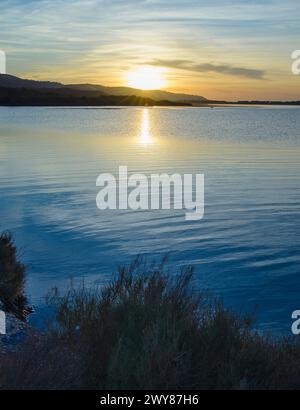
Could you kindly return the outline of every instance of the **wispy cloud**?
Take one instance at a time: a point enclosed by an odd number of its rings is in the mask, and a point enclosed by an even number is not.
[[[197,64],[189,60],[169,60],[157,59],[155,60],[146,62],[147,65],[161,66],[170,68],[186,70],[203,73],[205,72],[209,72],[225,74],[235,76],[239,76],[248,78],[253,79],[265,79],[265,72],[264,70],[248,68],[241,67],[224,64],[213,64],[211,63]]]
[[[299,24],[300,2],[293,0],[171,0],[1,0],[0,26],[1,30],[0,48],[6,52],[8,71],[12,74],[39,79],[47,79],[68,82],[85,82],[104,83],[108,85],[124,85],[126,81],[126,72],[145,62],[155,65],[162,65],[169,68],[166,73],[168,88],[174,91],[195,92],[214,98],[223,98],[230,95],[241,98],[261,95],[265,98],[295,98],[298,89],[299,77],[291,76],[290,63],[290,51],[299,48],[300,28]]]

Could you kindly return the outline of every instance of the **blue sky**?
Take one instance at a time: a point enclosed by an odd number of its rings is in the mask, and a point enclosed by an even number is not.
[[[275,0],[252,1],[238,0],[188,0],[182,1],[150,0],[1,0],[0,24],[1,28],[0,48],[7,53],[8,71],[13,74],[31,78],[63,81],[68,83],[79,82],[90,82],[111,85],[126,85],[126,73],[142,65],[166,67],[167,88],[174,91],[196,92],[211,98],[300,98],[298,90],[300,78],[291,74],[291,51],[300,48],[300,2],[296,0],[279,1]]]

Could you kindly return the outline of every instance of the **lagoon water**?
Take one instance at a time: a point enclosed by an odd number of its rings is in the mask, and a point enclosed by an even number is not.
[[[65,290],[72,278],[90,285],[105,283],[119,264],[130,262],[138,254],[158,259],[168,253],[169,266],[194,265],[196,284],[223,298],[226,305],[240,311],[254,312],[259,329],[277,334],[290,332],[292,310],[300,309],[300,111],[298,107],[167,108],[125,108],[121,109],[69,108],[1,108],[0,109],[0,211],[1,229],[10,229],[14,235],[21,259],[27,266],[26,293],[37,308],[36,318],[43,312],[43,297],[53,285]],[[97,194],[96,177],[106,171],[117,175],[119,165],[127,165],[130,173],[205,173],[205,217],[199,221],[186,221],[182,210],[101,211],[97,209],[95,199]]]

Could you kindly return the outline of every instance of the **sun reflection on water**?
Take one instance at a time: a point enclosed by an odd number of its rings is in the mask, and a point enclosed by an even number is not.
[[[139,142],[144,145],[148,145],[153,143],[153,139],[150,132],[150,126],[149,109],[146,108],[142,110],[141,129],[140,135],[139,138]]]

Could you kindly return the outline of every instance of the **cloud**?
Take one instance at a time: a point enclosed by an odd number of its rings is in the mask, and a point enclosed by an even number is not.
[[[265,71],[264,70],[248,68],[234,66],[227,64],[214,64],[210,63],[198,64],[193,62],[189,60],[170,60],[156,59],[146,63],[148,65],[160,66],[191,71],[202,73],[208,72],[212,72],[226,74],[228,75],[244,77],[252,79],[264,79],[265,75]]]

